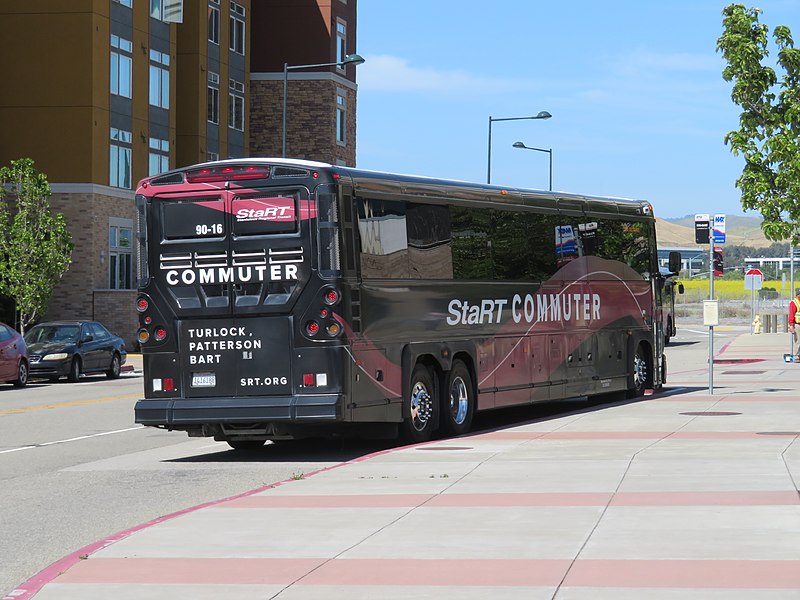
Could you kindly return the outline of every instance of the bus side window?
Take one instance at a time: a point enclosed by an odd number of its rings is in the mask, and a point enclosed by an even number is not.
[[[427,279],[453,279],[453,261],[451,239],[450,212],[446,206],[406,203],[406,210],[407,217],[406,222],[407,229],[409,270],[412,278]]]
[[[363,198],[358,200],[358,228],[361,247],[360,252],[361,277],[365,279],[405,279],[409,278],[408,246],[405,203]]]
[[[527,251],[528,275],[527,279],[531,281],[545,281],[554,276],[557,270],[556,255],[553,250],[553,236],[559,218],[554,214],[525,213],[524,217],[527,222],[527,228],[529,232]]]
[[[453,278],[459,280],[493,280],[493,264],[492,260],[493,252],[491,239],[492,229],[492,217],[490,209],[472,208],[451,205],[450,210],[452,241],[453,271]]]

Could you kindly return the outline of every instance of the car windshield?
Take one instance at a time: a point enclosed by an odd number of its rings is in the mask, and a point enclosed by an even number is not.
[[[42,326],[36,326],[25,334],[25,341],[29,344],[44,342],[54,342],[77,343],[80,329],[79,325],[56,325],[50,326],[44,325]]]

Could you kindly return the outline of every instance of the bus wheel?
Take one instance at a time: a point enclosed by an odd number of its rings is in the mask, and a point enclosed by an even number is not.
[[[421,364],[417,364],[412,373],[409,388],[409,393],[404,411],[407,415],[402,424],[403,435],[406,440],[415,443],[427,441],[432,438],[434,422],[435,390],[432,376],[429,369]]]
[[[632,375],[633,387],[628,390],[628,398],[634,398],[643,396],[650,376],[647,356],[643,345],[639,344],[633,357],[632,366]]]
[[[254,451],[258,450],[264,446],[266,440],[226,440],[227,443],[232,449],[240,451]]]
[[[462,361],[456,360],[447,375],[446,385],[444,389],[445,393],[442,397],[441,425],[445,435],[461,435],[469,431],[475,408],[474,391],[469,370]]]

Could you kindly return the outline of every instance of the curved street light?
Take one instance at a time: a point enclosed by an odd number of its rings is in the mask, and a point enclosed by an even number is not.
[[[552,191],[553,173],[553,162],[552,149],[545,149],[533,147],[528,147],[522,141],[518,141],[511,145],[515,148],[532,150],[547,153],[549,154],[549,190]]]
[[[357,54],[350,54],[345,56],[343,60],[338,62],[298,65],[292,65],[284,64],[283,104],[282,127],[282,157],[286,158],[286,128],[287,106],[288,74],[289,70],[296,70],[312,68],[330,67],[334,66],[343,67],[349,64],[358,65],[364,63],[365,59]]]
[[[533,116],[528,116],[504,118],[494,118],[489,115],[488,142],[487,173],[487,184],[491,182],[491,156],[492,142],[491,144],[492,136],[492,123],[496,121],[527,120],[533,120],[548,119],[553,116],[547,111],[541,111]]]

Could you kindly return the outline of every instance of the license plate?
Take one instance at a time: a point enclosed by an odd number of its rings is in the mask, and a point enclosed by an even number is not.
[[[196,388],[199,387],[215,387],[216,383],[216,378],[214,373],[193,373],[191,386]]]

